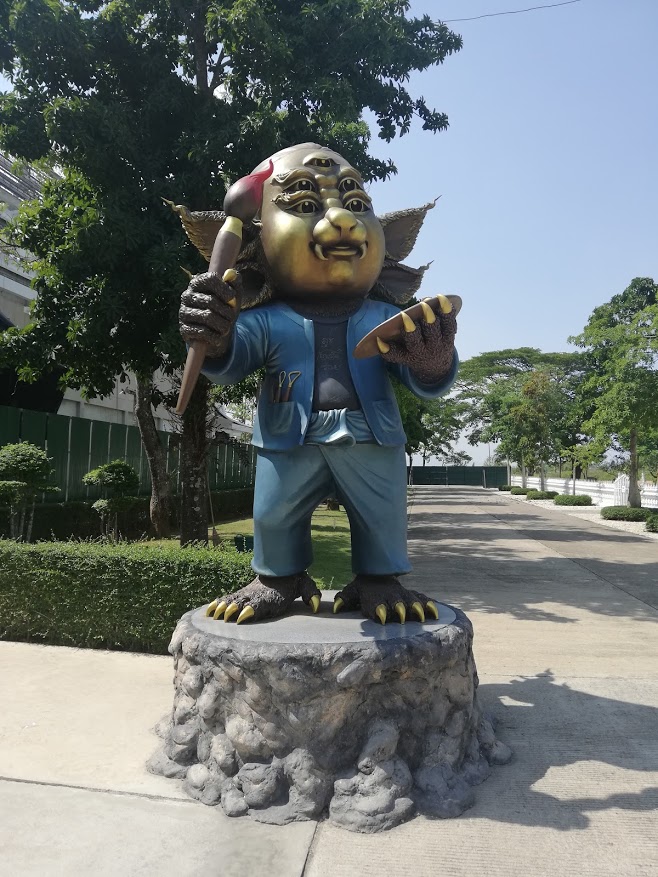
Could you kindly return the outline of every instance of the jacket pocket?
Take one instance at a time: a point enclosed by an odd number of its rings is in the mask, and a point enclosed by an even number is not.
[[[299,432],[299,417],[297,413],[297,403],[293,401],[268,404],[266,410],[266,429],[273,435],[280,435],[288,433],[295,428]]]
[[[373,406],[378,422],[383,430],[389,432],[396,432],[401,429],[402,424],[398,408],[396,402],[392,400],[373,401]]]

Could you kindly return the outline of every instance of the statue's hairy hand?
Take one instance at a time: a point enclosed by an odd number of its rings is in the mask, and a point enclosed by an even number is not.
[[[397,339],[388,343],[378,340],[378,344],[382,358],[389,362],[407,366],[422,383],[436,383],[448,374],[452,367],[455,350],[454,341],[457,329],[456,315],[451,303],[445,296],[439,296],[440,309],[437,313],[425,302],[423,302],[423,315],[418,324],[403,313],[404,329],[402,335]]]
[[[217,274],[208,272],[196,275],[191,280],[188,287],[182,295],[179,316],[180,331],[185,342],[202,341],[208,345],[207,355],[218,356],[224,353],[229,346],[233,327],[240,311],[241,285],[239,276],[232,270],[230,283],[226,282]]]

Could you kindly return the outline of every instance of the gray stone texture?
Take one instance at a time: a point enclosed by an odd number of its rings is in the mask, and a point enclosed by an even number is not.
[[[489,776],[490,764],[505,764],[512,752],[496,738],[490,719],[482,714],[477,698],[477,674],[472,652],[473,627],[463,612],[440,606],[441,621],[428,624],[386,625],[390,638],[379,638],[382,627],[357,617],[341,619],[344,641],[311,642],[312,625],[297,642],[268,642],[263,625],[207,624],[202,609],[187,613],[178,624],[170,646],[175,667],[172,714],[157,727],[164,743],[147,765],[152,772],[184,780],[185,792],[204,803],[221,806],[228,816],[248,815],[257,821],[278,824],[317,818],[327,812],[332,823],[354,831],[375,832],[400,824],[418,812],[431,817],[456,817],[474,802],[473,787]],[[316,634],[335,619],[316,617]],[[267,625],[274,632],[278,621]]]

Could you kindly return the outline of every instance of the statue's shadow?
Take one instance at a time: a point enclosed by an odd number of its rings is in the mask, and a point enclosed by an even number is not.
[[[549,671],[537,676],[514,679],[509,682],[479,685],[479,698],[485,710],[490,709],[499,719],[497,734],[515,753],[514,764],[503,772],[495,772],[479,793],[472,815],[501,822],[566,830],[586,829],[590,823],[590,814],[613,808],[628,811],[658,811],[658,786],[645,781],[641,773],[658,773],[658,751],[656,733],[658,726],[658,708],[581,691],[567,684],[557,682]],[[604,688],[609,680],[586,680],[589,688]]]

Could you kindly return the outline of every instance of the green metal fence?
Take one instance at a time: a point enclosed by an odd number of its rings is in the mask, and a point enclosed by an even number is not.
[[[57,502],[84,499],[97,499],[100,495],[98,488],[84,487],[82,477],[92,469],[116,459],[124,460],[135,468],[140,478],[139,494],[150,494],[151,484],[149,469],[138,428],[132,425],[110,423],[0,406],[0,446],[21,441],[28,441],[44,449],[50,458],[55,472],[52,480],[61,488],[61,494],[48,494],[47,499]],[[254,486],[255,454],[253,448],[247,445],[213,443],[209,452],[208,477],[211,491]],[[160,431],[159,435],[167,454],[167,467],[172,479],[172,486],[177,489],[179,482],[179,435]]]
[[[472,486],[478,486],[490,488],[506,484],[508,475],[506,466],[413,466],[412,478],[415,485]]]

